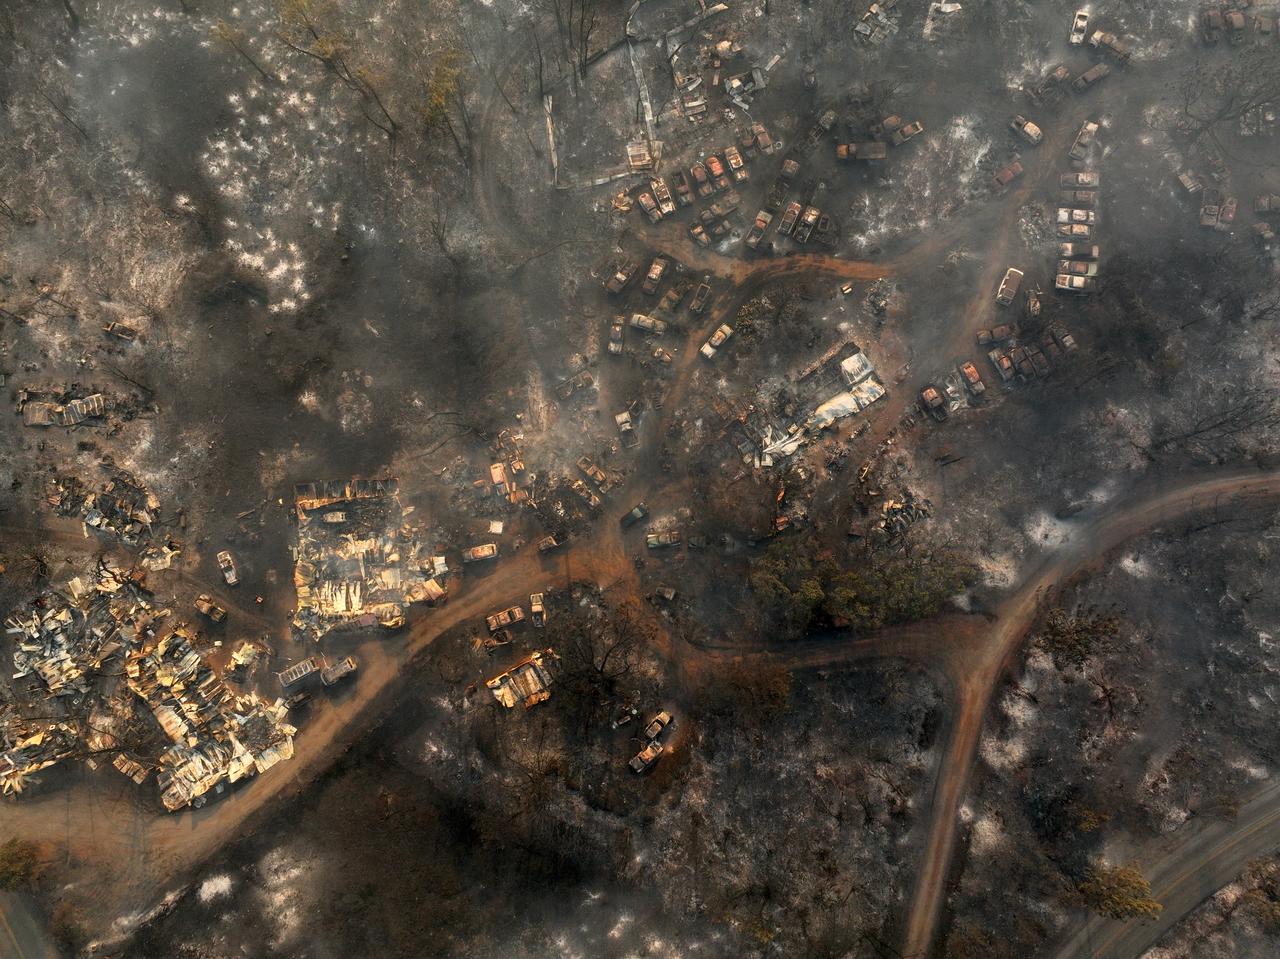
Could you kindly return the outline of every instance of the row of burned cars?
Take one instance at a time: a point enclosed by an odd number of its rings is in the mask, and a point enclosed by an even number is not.
[[[1099,270],[1100,248],[1095,241],[1096,237],[1099,173],[1095,170],[1082,170],[1061,174],[1059,181],[1059,194],[1055,217],[1058,235],[1054,288],[1060,292],[1077,293],[1091,293],[1096,289]]]
[[[836,144],[836,159],[840,162],[863,161],[884,159],[887,155],[886,146],[900,147],[924,132],[924,125],[919,121],[906,121],[899,113],[885,117],[867,129],[873,139],[866,141],[853,141]]]
[[[799,160],[787,157],[783,162],[778,176],[766,194],[763,207],[756,214],[743,240],[745,247],[753,251],[761,249],[763,237],[778,217],[777,235],[793,238],[797,243],[804,244],[812,240],[830,245],[835,241],[836,233],[834,222],[813,203],[817,192],[817,182],[811,179],[800,182],[798,178],[801,168]],[[700,222],[691,225],[689,231],[692,238],[702,245],[724,238],[728,232],[726,217],[741,205],[742,198],[734,189],[700,213]],[[787,197],[792,188],[798,188],[800,197],[787,203]]]
[[[1015,380],[1029,381],[1047,377],[1078,348],[1073,336],[1066,328],[1058,324],[1051,324],[1037,336],[1021,336],[1017,324],[1001,324],[989,329],[980,330],[977,336],[978,346],[987,348],[987,356],[995,376],[1006,389],[1012,386]],[[936,421],[944,421],[949,415],[949,397],[959,397],[959,387],[952,385],[957,381],[975,401],[985,396],[987,387],[976,365],[971,361],[963,361],[956,366],[958,377],[944,377],[943,385],[929,384],[920,393],[920,407]]]
[[[1086,9],[1076,11],[1068,38],[1072,46],[1087,46],[1100,60],[1078,74],[1064,64],[1055,64],[1036,82],[1023,88],[1032,103],[1041,106],[1054,105],[1062,100],[1070,92],[1083,93],[1111,74],[1112,70],[1107,60],[1119,66],[1127,65],[1131,57],[1130,47],[1113,32],[1102,30],[1091,30],[1091,15]]]
[[[748,181],[750,174],[747,163],[760,155],[773,155],[777,146],[763,124],[756,123],[740,137],[740,141],[694,162],[688,170],[677,170],[668,177],[658,176],[651,178],[648,190],[642,190],[636,198],[641,211],[654,225],[675,214],[678,210],[718,194],[736,195],[733,185]],[[695,240],[707,246],[712,237],[727,232],[722,220],[737,206],[736,202],[730,206],[712,203],[689,230]]]
[[[1039,336],[1020,337],[1016,325],[1002,325],[978,332],[978,345],[989,346],[987,357],[1001,383],[1009,384],[1016,378],[1027,380],[1046,377],[1078,347],[1072,334],[1060,324],[1051,324]]]
[[[1224,36],[1233,46],[1244,43],[1250,22],[1259,35],[1268,38],[1277,37],[1277,21],[1274,15],[1274,10],[1268,11],[1250,4],[1243,7],[1223,7],[1216,5],[1207,5],[1200,12],[1200,27],[1202,38],[1207,45],[1216,45]]]
[[[1238,209],[1238,199],[1218,186],[1207,183],[1201,175],[1188,171],[1182,171],[1177,178],[1180,186],[1187,195],[1197,199],[1199,203],[1198,221],[1202,228],[1224,231],[1230,231],[1234,225]],[[1280,193],[1261,193],[1254,198],[1253,211],[1259,218],[1252,228],[1254,234],[1265,246],[1275,239],[1275,231],[1267,219],[1280,217]]]
[[[755,123],[737,144],[695,161],[688,171],[678,170],[668,177],[654,176],[636,199],[642,212],[654,225],[701,200],[709,200],[688,228],[689,235],[699,245],[708,246],[727,237],[731,231],[729,219],[742,205],[743,199],[737,188],[750,178],[749,162],[758,157],[772,155],[778,146],[761,123]],[[799,181],[801,161],[793,155],[782,162],[781,169],[766,193],[762,209],[758,211],[744,237],[744,245],[751,250],[759,249],[766,232],[777,221],[777,233],[803,244],[812,240],[833,243],[836,237],[835,224],[812,202],[817,191],[816,181]],[[788,194],[798,187],[799,198],[788,203]]]

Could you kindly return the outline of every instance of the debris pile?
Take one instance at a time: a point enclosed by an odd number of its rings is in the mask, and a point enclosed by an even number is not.
[[[102,421],[112,405],[103,394],[96,392],[87,392],[77,384],[65,387],[52,387],[44,389],[20,389],[16,396],[16,411],[23,416],[24,426],[42,428],[57,426],[71,427],[80,425],[88,420]]]
[[[525,503],[530,499],[530,486],[535,478],[526,470],[522,448],[524,434],[505,429],[500,432],[493,446],[499,459],[490,465],[488,481],[480,480],[476,482],[476,488],[482,500],[492,495],[504,498],[513,506]]]
[[[561,661],[552,648],[535,651],[502,673],[486,681],[485,685],[491,691],[498,702],[510,710],[520,703],[527,709],[550,698],[550,687],[554,681],[554,673]]]
[[[140,785],[155,768],[164,807],[171,810],[202,803],[205,792],[263,771],[292,755],[294,727],[284,721],[287,710],[280,700],[270,704],[254,695],[235,695],[197,649],[197,633],[185,622],[165,626],[170,611],[152,606],[137,574],[100,563],[90,585],[78,576],[59,589],[49,589],[6,620],[6,632],[15,638],[14,679],[29,680],[7,714],[0,714],[0,787],[6,795],[21,793],[40,771],[72,756],[114,752],[113,767]],[[156,729],[131,727],[137,701],[145,703],[168,744],[156,749]],[[35,707],[41,715],[38,720],[20,714]],[[124,660],[123,671],[109,666],[118,657]]]
[[[930,517],[932,509],[930,501],[926,499],[917,499],[912,492],[907,491],[901,500],[887,499],[882,503],[880,519],[871,527],[872,534],[891,539],[905,535],[913,524]]]
[[[74,476],[54,475],[46,492],[46,501],[59,515],[79,517],[87,527],[110,533],[125,545],[135,546],[150,539],[159,514],[160,501],[147,487],[126,471],[113,466],[103,465],[111,478],[99,489],[91,489]]]
[[[27,607],[17,610],[6,621],[6,633],[16,637],[13,678],[37,677],[49,696],[81,696],[87,692],[109,658],[137,644],[158,617],[163,617],[167,611],[156,612],[145,599],[128,573],[103,564],[92,587],[87,587],[78,577],[70,581],[64,591],[48,590]]]
[[[898,0],[876,0],[865,10],[854,29],[855,35],[864,42],[874,45],[881,44],[899,31],[897,4]]]
[[[281,699],[268,703],[253,693],[235,697],[218,674],[195,650],[195,635],[185,623],[179,623],[148,648],[131,655],[126,664],[127,685],[149,708],[171,743],[159,756],[158,783],[165,808],[171,811],[190,805],[202,805],[207,791],[260,773],[293,756],[294,727],[284,721],[288,710]]]
[[[788,415],[752,404],[746,410],[736,411],[731,404],[713,399],[713,407],[726,420],[725,435],[741,456],[743,462],[757,468],[770,467],[791,456],[829,427],[841,420],[865,411],[888,393],[871,362],[851,340],[843,339],[791,377],[791,390],[783,405]]]
[[[316,640],[334,628],[347,626],[399,628],[404,622],[405,607],[411,603],[444,599],[446,592],[439,579],[449,572],[443,557],[431,557],[414,529],[403,522],[413,508],[403,509],[398,496],[398,482],[394,479],[337,481],[303,484],[295,487],[295,503],[298,528],[294,577],[298,603],[293,627]]]
[[[7,796],[20,794],[29,785],[36,781],[35,774],[69,757],[76,751],[78,739],[74,727],[65,722],[40,722],[16,718],[4,719],[0,729],[0,745],[4,746],[0,754],[0,793]]]
[[[922,35],[925,39],[932,40],[957,33],[960,28],[956,26],[954,15],[963,9],[960,3],[934,0],[929,5],[924,26],[922,30]]]

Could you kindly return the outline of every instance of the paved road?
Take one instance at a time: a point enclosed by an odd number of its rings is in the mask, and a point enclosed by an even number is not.
[[[43,922],[26,896],[9,892],[0,892],[0,959],[60,959],[61,955],[45,932]]]
[[[1256,793],[1243,805],[1235,819],[1191,824],[1171,847],[1166,847],[1158,854],[1138,859],[1151,882],[1153,897],[1165,907],[1157,920],[1124,922],[1091,916],[1057,947],[1044,953],[1054,959],[1136,959],[1145,953],[1158,939],[1205,900],[1240,875],[1250,860],[1280,848],[1280,781],[1271,782]]]

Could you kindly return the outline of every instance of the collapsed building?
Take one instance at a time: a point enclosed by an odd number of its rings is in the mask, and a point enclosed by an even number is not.
[[[48,590],[6,619],[6,633],[14,638],[14,680],[27,682],[15,689],[14,701],[0,717],[0,789],[6,795],[19,794],[35,781],[37,772],[79,755],[94,767],[94,755],[111,754],[114,768],[140,785],[157,768],[163,806],[170,811],[201,802],[208,791],[261,772],[292,756],[294,727],[285,722],[286,709],[281,701],[265,702],[253,694],[235,695],[196,649],[196,635],[185,622],[166,627],[170,610],[154,607],[136,574],[101,562],[91,583],[77,576],[61,588]],[[158,728],[134,726],[135,703],[145,703]],[[169,744],[155,749],[156,731],[162,732]],[[39,711],[39,719],[21,713]]]
[[[233,695],[220,676],[194,649],[195,635],[185,623],[178,623],[150,646],[129,656],[125,669],[129,688],[146,703],[171,744],[160,753],[158,780],[163,806],[171,811],[190,805],[201,805],[207,792],[265,771],[292,756],[295,728],[284,721],[288,710],[281,699],[270,703],[253,694]]]
[[[855,344],[844,339],[792,377],[793,412],[787,416],[753,405],[744,412],[735,412],[725,404],[719,404],[721,414],[729,417],[728,438],[744,462],[756,467],[770,467],[794,454],[824,430],[841,420],[862,413],[886,395],[887,391],[875,372],[873,364]]]
[[[334,481],[303,484],[294,487],[298,538],[294,552],[297,605],[293,627],[316,640],[334,628],[380,626],[393,629],[403,625],[407,605],[417,602],[437,602],[447,597],[441,579],[449,572],[443,556],[431,556],[419,538],[418,531],[403,522],[412,509],[401,507],[396,479]]]
[[[75,728],[66,722],[43,722],[27,720],[20,717],[11,717],[0,722],[0,793],[6,796],[21,794],[28,785],[36,781],[35,774],[60,762],[74,754],[77,748],[78,738]]]
[[[61,475],[53,477],[46,492],[46,502],[60,515],[77,517],[88,527],[112,535],[125,545],[135,546],[150,539],[159,516],[160,504],[158,498],[141,482],[125,470],[103,464],[110,477],[100,489],[89,488],[76,477]]]
[[[91,584],[76,576],[62,588],[47,590],[32,603],[12,613],[6,620],[6,634],[15,637],[13,680],[35,677],[50,697],[81,696],[88,693],[106,663],[112,656],[141,642],[157,620],[167,615],[168,610],[155,610],[142,593],[137,575],[102,561]]]

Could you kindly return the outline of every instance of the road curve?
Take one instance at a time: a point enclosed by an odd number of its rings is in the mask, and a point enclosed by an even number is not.
[[[959,809],[969,785],[974,761],[985,718],[998,683],[1020,650],[1045,593],[1053,586],[1075,576],[1131,538],[1158,525],[1213,507],[1234,504],[1246,499],[1270,502],[1280,499],[1280,470],[1238,469],[1188,477],[1175,481],[1156,482],[1073,522],[1068,540],[1047,554],[1019,587],[997,609],[995,623],[984,644],[974,651],[954,685],[958,701],[930,804],[931,824],[905,928],[902,956],[925,957],[932,950],[954,856]]]
[[[248,832],[282,795],[297,792],[336,760],[358,734],[374,723],[387,703],[384,693],[405,676],[406,667],[441,635],[510,602],[538,586],[568,575],[577,580],[609,583],[628,571],[626,558],[607,518],[595,534],[545,557],[531,545],[486,571],[467,570],[460,590],[443,607],[423,613],[404,634],[389,636],[374,634],[357,649],[361,664],[361,681],[308,718],[295,742],[295,756],[204,807],[165,814],[143,808],[131,792],[118,793],[108,784],[87,798],[64,791],[38,792],[4,808],[3,825],[15,834],[46,839],[65,847],[68,858],[115,863],[113,875],[92,876],[89,883],[113,890],[84,904],[109,912],[107,919],[122,913],[144,913],[166,889],[172,888],[227,841]]]

